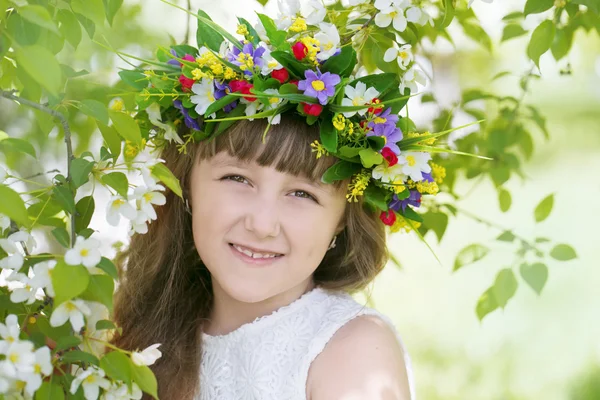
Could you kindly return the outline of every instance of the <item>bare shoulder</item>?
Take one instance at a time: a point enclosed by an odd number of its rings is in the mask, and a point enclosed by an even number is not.
[[[409,381],[402,348],[390,326],[378,316],[362,315],[351,320],[338,330],[325,347],[323,351],[313,362],[309,370],[307,386],[307,400],[356,400],[361,399],[384,400],[410,400]]]

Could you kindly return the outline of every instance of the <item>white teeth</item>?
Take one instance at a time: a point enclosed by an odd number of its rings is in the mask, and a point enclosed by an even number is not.
[[[268,254],[254,253],[249,250],[233,244],[233,247],[240,252],[248,256],[256,259],[261,258],[273,258],[277,256],[277,254]]]

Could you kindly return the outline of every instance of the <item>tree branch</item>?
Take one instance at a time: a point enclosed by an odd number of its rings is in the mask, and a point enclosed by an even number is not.
[[[15,90],[8,91],[0,90],[0,96],[17,102],[23,105],[39,110],[52,116],[60,121],[64,131],[64,139],[67,149],[68,162],[67,163],[67,182],[71,182],[71,162],[74,158],[73,153],[71,139],[71,133],[69,123],[63,114],[44,105],[33,102],[15,95],[17,91]],[[75,226],[75,215],[71,215],[71,246],[74,246],[76,237]]]

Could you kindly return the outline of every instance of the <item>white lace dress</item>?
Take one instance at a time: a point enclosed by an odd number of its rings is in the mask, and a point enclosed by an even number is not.
[[[201,386],[200,395],[196,400],[306,400],[306,385],[309,368],[313,360],[319,355],[335,332],[352,318],[362,315],[377,315],[391,326],[404,350],[405,360],[410,385],[411,399],[415,400],[413,375],[410,359],[396,328],[388,317],[371,308],[361,305],[345,292],[331,291],[316,287],[288,305],[280,308],[271,314],[256,319],[225,335],[213,336],[203,333],[203,354],[201,366]]]

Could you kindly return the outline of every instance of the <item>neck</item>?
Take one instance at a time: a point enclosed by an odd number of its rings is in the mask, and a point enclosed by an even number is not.
[[[227,334],[237,329],[247,323],[251,323],[257,318],[271,314],[280,308],[290,304],[315,287],[312,277],[296,286],[286,291],[260,301],[252,303],[243,302],[234,298],[227,293],[213,280],[213,302],[209,320],[207,321],[203,330],[206,334],[214,336]]]

